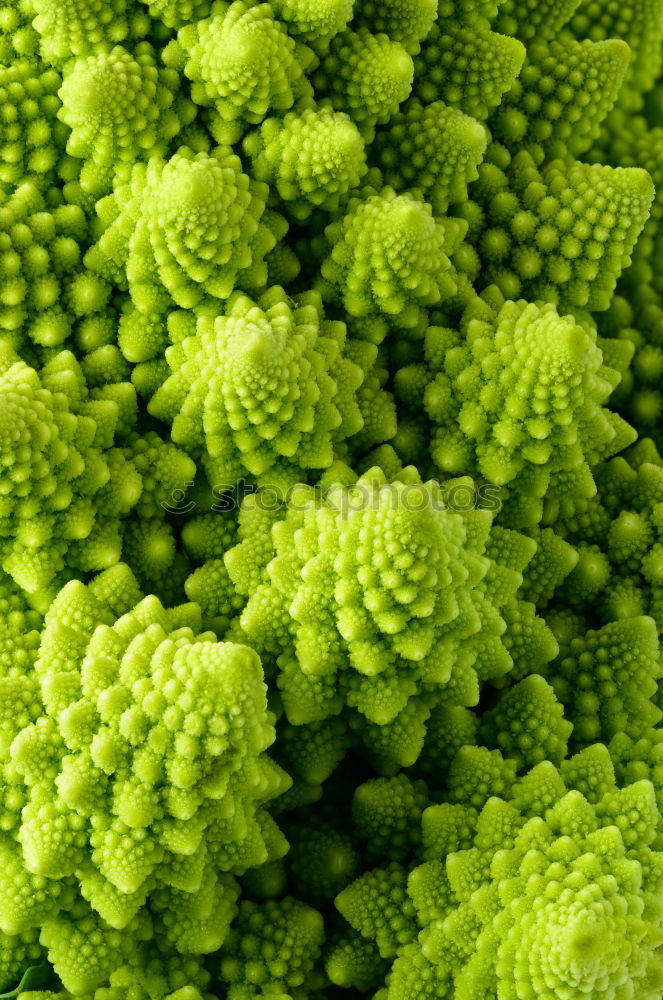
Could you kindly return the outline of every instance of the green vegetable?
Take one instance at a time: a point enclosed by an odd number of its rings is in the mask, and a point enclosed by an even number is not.
[[[0,996],[39,1000],[386,1000],[659,1000],[663,994],[663,458],[663,4],[651,0],[0,0]]]

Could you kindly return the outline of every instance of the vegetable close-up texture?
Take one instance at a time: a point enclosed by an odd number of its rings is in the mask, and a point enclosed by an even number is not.
[[[0,0],[0,997],[28,1000],[663,1000],[663,118],[663,0]]]

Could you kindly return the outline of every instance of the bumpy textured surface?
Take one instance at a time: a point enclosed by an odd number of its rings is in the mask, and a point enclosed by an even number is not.
[[[353,23],[374,32],[383,33],[390,38],[399,42],[411,53],[418,53],[422,41],[427,37],[438,14],[437,4],[432,0],[388,0],[380,5],[371,0],[355,0]]]
[[[370,137],[374,125],[387,121],[398,109],[398,105],[408,97],[411,91],[413,71],[412,59],[400,43],[383,34],[373,34],[364,27],[354,31],[344,31],[333,39],[328,53],[312,77],[316,91],[327,96],[335,110],[346,112]]]
[[[649,0],[0,0],[0,994],[32,1000],[528,1000],[659,1000],[663,994],[663,227],[663,4]]]
[[[572,516],[557,524],[555,529],[578,548],[576,563],[564,584],[563,592],[566,602],[577,612],[584,614],[590,603],[597,607],[601,623],[646,614],[654,618],[660,628],[662,609],[660,584],[661,530],[663,511],[663,471],[660,458],[652,442],[641,442],[648,446],[644,449],[638,444],[627,452],[628,458],[620,456],[603,465],[597,475],[598,493],[581,504]]]
[[[422,811],[428,803],[427,785],[421,780],[413,782],[404,773],[390,778],[378,778],[359,785],[354,793],[352,805],[353,820],[356,834],[366,845],[366,853],[377,858],[387,857],[395,861],[403,861],[420,841],[420,823]]]
[[[485,120],[509,88],[520,71],[525,53],[524,47],[519,41],[481,28],[477,29],[451,21],[444,21],[434,26],[421,53],[416,57],[413,94],[426,104],[439,100],[481,121]]]
[[[47,602],[67,566],[86,572],[104,569],[118,560],[121,549],[119,522],[139,500],[144,483],[137,469],[123,457],[122,451],[112,448],[118,423],[119,407],[112,399],[96,398],[89,391],[79,365],[69,351],[56,355],[40,376],[5,346],[0,355],[0,470],[0,549],[4,570],[39,603]]]
[[[444,214],[450,204],[466,201],[468,183],[478,178],[477,167],[483,157],[487,145],[484,131],[477,121],[440,101],[424,106],[414,99],[405,105],[403,111],[393,116],[388,125],[378,131],[370,149],[388,184],[397,190],[402,189],[419,190],[438,216]]]
[[[420,422],[423,409],[429,421],[427,432],[432,460],[442,476],[470,471],[498,487],[512,485],[508,492],[500,490],[500,498],[513,526],[531,526],[557,518],[571,500],[584,501],[597,491],[590,468],[634,440],[634,432],[621,418],[604,407],[620,374],[606,364],[594,329],[569,315],[561,314],[552,304],[540,305],[521,300],[504,302],[501,296],[493,294],[490,302],[473,303],[463,317],[464,335],[446,327],[429,326],[424,339],[424,364],[408,365],[395,374],[396,395]]]
[[[651,701],[657,690],[657,681],[661,674],[656,628],[652,618],[634,617],[611,623],[596,631],[591,630],[584,636],[569,637],[562,622],[552,625],[560,644],[559,658],[550,667],[552,682],[573,723],[573,741],[579,745],[599,740],[607,741],[619,732],[633,737],[659,722],[662,713]]]
[[[258,502],[245,501],[240,518],[240,544],[226,553],[226,565],[236,588],[250,597],[238,623],[249,641],[280,664],[279,683],[289,721],[302,724],[334,715],[345,702],[372,723],[398,730],[412,706],[440,696],[456,704],[475,704],[478,680],[507,672],[513,662],[500,638],[504,630],[501,607],[513,602],[521,576],[518,557],[496,542],[492,560],[485,556],[491,519],[487,511],[458,512],[448,508],[436,483],[423,484],[412,469],[391,483],[375,468],[350,488],[337,486],[321,502],[310,489],[302,487],[293,495],[290,508],[269,515]],[[500,578],[500,586],[491,586],[493,574]],[[532,552],[525,547],[524,563]]]
[[[286,844],[261,806],[288,786],[286,775],[262,753],[275,737],[266,707],[262,670],[256,653],[245,647],[217,642],[213,633],[196,633],[200,612],[194,604],[166,611],[154,596],[119,615],[92,591],[74,580],[61,591],[47,613],[35,667],[44,706],[41,713],[15,735],[12,747],[13,762],[28,791],[16,838],[21,847],[28,878],[37,876],[44,884],[75,875],[81,893],[98,915],[88,917],[107,935],[127,929],[129,936],[149,895],[155,935],[177,953],[215,952],[222,942],[235,911],[237,887],[231,876],[284,851]],[[127,567],[116,568],[114,602],[138,589]],[[65,984],[77,977],[58,960],[59,929],[44,939]],[[104,974],[86,971],[93,986],[103,984]],[[3,922],[18,919],[9,907]],[[83,929],[75,912],[73,928]],[[115,934],[119,946],[127,935]]]
[[[661,70],[661,43],[663,39],[663,13],[655,0],[643,0],[625,5],[614,3],[602,4],[593,0],[586,0],[579,7],[570,23],[570,27],[579,36],[598,41],[608,38],[620,38],[627,42],[632,52],[631,66],[628,83],[621,99],[625,106],[639,107],[642,93],[651,90]]]
[[[130,163],[166,145],[192,114],[193,107],[177,103],[178,78],[174,71],[158,68],[153,50],[147,43],[142,43],[131,54],[119,45],[108,52],[76,61],[71,71],[65,75],[60,94],[63,106],[59,116],[71,129],[66,150],[73,156],[85,160],[80,179],[82,185],[96,194],[103,193],[114,171],[123,163]]]
[[[563,707],[557,700],[551,686],[539,675],[531,674],[503,695],[495,707],[484,715],[480,730],[481,738],[489,747],[497,746],[504,755],[515,761],[520,769],[532,766],[546,760],[558,766],[566,755],[569,739],[575,726],[563,716]]]
[[[99,47],[121,42],[131,34],[127,0],[111,0],[110,4],[101,0],[66,0],[62,3],[57,0],[30,0],[31,13],[34,19],[32,23],[40,37],[40,52],[45,62],[55,65],[63,65],[73,56],[78,57],[87,55]]]
[[[341,197],[358,184],[366,169],[363,141],[355,125],[347,115],[324,108],[319,111],[307,109],[300,115],[289,113],[282,120],[270,118],[244,140],[244,149],[251,156],[253,176],[276,187],[280,200],[294,203],[290,208],[297,218],[305,218],[317,206],[329,211],[337,209]]]
[[[266,277],[265,255],[275,244],[281,220],[262,220],[267,194],[266,186],[250,179],[241,169],[239,158],[227,147],[217,147],[210,155],[183,147],[167,161],[153,156],[145,167],[135,166],[129,184],[120,186],[104,205],[102,216],[111,222],[97,244],[87,253],[86,264],[101,275],[127,284],[133,300],[140,312],[166,311],[172,301],[188,310],[204,301],[206,297],[227,299],[238,281],[246,287],[259,287]]]
[[[274,0],[270,5],[280,20],[286,23],[290,34],[307,42],[315,44],[316,49],[324,48],[335,35],[342,31],[353,17],[354,10],[352,0]]]
[[[224,122],[242,118],[251,123],[260,122],[268,111],[285,111],[311,87],[303,76],[302,61],[305,65],[310,59],[305,50],[299,50],[282,23],[273,20],[269,4],[248,5],[239,0],[230,5],[221,4],[219,14],[182,30],[181,40],[189,56],[185,66],[185,73],[193,83],[192,98],[197,104],[211,104]]]
[[[248,901],[241,905],[238,919],[221,953],[220,966],[221,979],[229,984],[228,1000],[242,1000],[265,995],[297,995],[302,986],[308,992],[310,980],[323,940],[323,922],[320,914],[292,897],[287,897],[278,902],[267,902],[262,907]]]
[[[630,57],[629,47],[620,39],[597,43],[564,40],[533,43],[528,48],[526,63],[521,73],[494,116],[496,136],[510,149],[524,147],[537,154],[551,157],[582,154],[597,136],[601,123],[613,106],[626,75]]]
[[[322,278],[331,286],[331,294],[351,316],[364,317],[382,313],[397,327],[415,327],[424,317],[423,309],[449,297],[456,289],[448,256],[456,249],[464,232],[463,224],[454,220],[436,221],[429,205],[411,194],[398,194],[390,187],[378,193],[369,189],[363,198],[350,201],[346,215],[324,231],[331,250],[321,269]]]
[[[464,806],[432,806],[423,816],[424,849],[428,860],[405,876],[394,869],[371,873],[372,890],[356,881],[336,902],[358,932],[375,940],[386,958],[393,949],[387,929],[391,904],[400,912],[399,954],[392,968],[386,995],[394,1000],[419,995],[442,997],[497,995],[507,997],[554,997],[585,993],[614,998],[634,988],[640,997],[655,998],[661,979],[656,893],[660,892],[661,858],[651,847],[658,818],[652,785],[644,779],[617,790],[608,750],[599,744],[565,763],[559,771],[549,762],[539,764],[501,796],[487,798],[478,815]],[[405,931],[409,912],[414,912],[421,931],[416,944],[413,931]]]
[[[333,444],[361,431],[363,420],[355,395],[376,357],[376,347],[367,343],[347,344],[345,324],[324,319],[320,297],[312,292],[291,304],[282,289],[274,288],[256,304],[241,294],[228,303],[225,315],[200,317],[194,335],[169,348],[166,356],[172,373],[150,402],[150,413],[172,422],[172,439],[197,455],[202,452],[210,483],[231,486],[246,472],[256,476],[298,478],[306,468],[323,469],[333,462]]]
[[[496,283],[507,296],[513,298],[525,291],[530,298],[559,303],[563,308],[578,307],[599,310],[607,308],[620,273],[630,262],[631,250],[648,214],[653,195],[651,177],[640,168],[615,168],[554,160],[540,170],[529,152],[522,150],[513,157],[505,150],[497,164],[487,163],[479,178],[480,201],[485,214],[486,227],[478,241],[478,248],[487,271],[486,277]]]
[[[63,132],[56,119],[59,108],[57,93],[61,81],[56,71],[44,68],[31,60],[24,59],[0,68],[0,101],[2,105],[0,120],[0,183],[13,186],[33,175],[39,180],[51,177],[64,141]]]
[[[127,517],[131,511],[143,518],[161,518],[174,489],[194,475],[196,469],[190,458],[174,446],[155,435],[125,437],[125,422],[132,420],[136,407],[135,393],[129,383],[87,384],[82,371],[70,352],[60,352],[41,370],[41,380],[34,371],[7,351],[1,392],[5,402],[3,517],[3,567],[37,607],[46,608],[59,584],[72,576],[109,568],[119,561],[130,526]]]
[[[85,244],[88,223],[81,209],[74,204],[61,204],[50,211],[36,183],[28,179],[9,194],[0,193],[0,250],[4,264],[0,276],[0,337],[19,348],[27,337],[43,347],[53,347],[63,343],[72,332],[77,317],[95,313],[105,306],[110,290],[87,275],[80,274],[81,246]]]

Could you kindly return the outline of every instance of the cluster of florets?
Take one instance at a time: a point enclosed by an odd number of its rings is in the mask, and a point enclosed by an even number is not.
[[[220,948],[236,908],[238,886],[233,876],[284,853],[287,844],[263,805],[288,787],[289,778],[264,753],[275,738],[259,656],[247,647],[218,641],[213,633],[199,632],[200,610],[190,603],[166,611],[154,595],[140,600],[139,586],[126,565],[119,564],[88,587],[76,580],[66,585],[49,607],[32,667],[36,683],[21,689],[25,714],[9,723],[15,731],[10,747],[13,796],[6,796],[5,811],[13,811],[13,828],[3,835],[9,874],[14,872],[12,892],[6,884],[0,906],[0,927],[22,935],[42,925],[42,943],[56,951],[65,945],[57,929],[60,909],[76,918],[89,909],[88,921],[130,954],[139,925],[144,936],[180,955],[200,955]],[[73,961],[57,971],[71,992],[102,986],[109,971],[103,965],[80,971]],[[4,714],[9,712],[10,689],[2,691]],[[71,931],[81,933],[77,918]]]
[[[127,514],[137,508],[149,514],[159,505],[159,492],[167,500],[169,486],[194,475],[195,465],[187,456],[160,438],[153,448],[149,470],[141,460],[141,453],[149,447],[150,439],[124,433],[127,423],[130,427],[137,407],[135,390],[130,382],[113,382],[90,388],[82,367],[70,351],[57,352],[39,373],[6,345],[0,344],[0,554],[3,568],[38,606],[46,606],[59,582],[78,574],[98,571],[116,564],[121,556]],[[156,474],[161,481],[157,488],[152,477]]]
[[[373,940],[382,958],[394,959],[386,995],[391,1000],[409,997],[506,996],[551,997],[584,993],[617,998],[624,987],[641,997],[654,998],[661,984],[660,927],[656,901],[663,875],[661,854],[652,849],[658,817],[653,787],[647,779],[616,788],[609,752],[599,744],[556,768],[549,762],[540,763],[522,778],[497,792],[490,788],[471,806],[447,802],[427,808],[423,814],[421,848],[424,861],[407,872],[396,865],[368,872],[340,894],[335,903],[361,937]]]
[[[663,146],[663,4],[650,0],[0,0],[0,994],[35,1000],[312,1000],[346,996],[377,1000],[659,1000],[663,993],[663,658]]]

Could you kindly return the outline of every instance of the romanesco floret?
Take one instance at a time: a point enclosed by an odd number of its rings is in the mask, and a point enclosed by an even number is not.
[[[356,877],[359,868],[358,857],[350,837],[323,820],[301,821],[295,812],[295,821],[286,827],[290,848],[289,867],[291,878],[298,895],[317,907],[329,902],[349,883]]]
[[[663,4],[652,0],[0,0],[0,994],[32,1000],[334,1000],[343,995],[384,1000],[659,1000],[663,994],[663,749],[660,636],[663,623],[663,443]]]
[[[273,0],[270,4],[277,17],[287,25],[288,33],[314,46],[316,51],[324,50],[332,38],[344,29],[349,21],[356,17],[356,6],[352,0]]]
[[[437,792],[445,785],[450,765],[461,747],[468,745],[475,745],[478,741],[478,729],[479,721],[476,715],[466,707],[441,704],[433,708],[427,721],[425,739],[413,771],[424,778],[429,788]]]
[[[365,845],[364,849],[368,859],[388,858],[389,860],[403,862],[420,841],[420,830],[421,814],[428,803],[428,792],[425,782],[421,780],[413,781],[403,773],[390,778],[378,778],[363,783],[356,788],[352,801],[352,816],[355,833],[360,842]]]
[[[341,987],[357,989],[361,991],[374,990],[383,983],[388,966],[387,961],[382,958],[373,942],[360,936],[349,929],[344,928],[335,936],[331,938],[325,953],[325,970],[332,983]]]
[[[472,847],[447,855],[445,874],[452,898],[447,912],[428,925],[422,937],[423,955],[449,973],[455,990],[498,990],[506,996],[517,996],[516,987],[538,996],[544,983],[550,995],[575,989],[613,997],[623,982],[639,983],[640,995],[652,997],[660,974],[657,933],[649,900],[660,879],[660,864],[651,853],[651,815],[655,807],[649,782],[641,782],[620,792],[613,788],[595,802],[572,788],[560,797],[544,816],[530,813],[526,799],[518,805],[492,798],[480,813]],[[636,834],[623,836],[624,822],[631,811],[644,821]],[[603,747],[595,747],[593,752],[607,754]],[[537,771],[528,776],[533,784]]]
[[[14,935],[0,934],[0,981],[3,989],[11,989],[19,980],[24,970],[40,965],[43,960],[44,951],[39,942],[39,931],[36,927],[20,934]]]
[[[439,100],[481,121],[486,119],[519,74],[525,54],[524,46],[516,39],[492,32],[482,25],[475,27],[456,22],[452,19],[439,19],[429,33],[419,54],[415,56],[413,93],[424,105]]]
[[[60,91],[62,107],[58,117],[72,129],[67,144],[67,153],[85,161],[80,176],[80,183],[86,190],[98,195],[110,188],[114,173],[122,164],[131,163],[163,148],[193,115],[193,106],[177,98],[178,77],[175,71],[158,67],[153,49],[147,42],[138,45],[132,54],[121,46],[76,61],[66,74]]]
[[[578,562],[578,554],[575,548],[549,527],[532,531],[532,536],[536,542],[537,548],[524,573],[524,580],[521,590],[521,596],[539,607],[551,600],[557,589],[574,569]]]
[[[505,757],[513,759],[519,768],[530,767],[545,760],[559,766],[566,753],[573,726],[563,715],[563,707],[558,701],[551,686],[539,674],[531,674],[502,695],[495,707],[483,716],[480,733],[482,739],[489,747],[497,746]]]
[[[602,122],[614,104],[628,69],[630,54],[629,46],[618,38],[600,42],[576,42],[566,39],[532,43],[528,46],[526,62],[518,78],[491,119],[496,138],[510,150],[526,149],[538,158],[577,156],[586,151],[597,136]]]
[[[538,39],[548,40],[557,37],[579,5],[579,0],[502,0],[498,8],[494,23],[495,30],[519,38],[525,43]]]
[[[314,968],[320,957],[324,932],[323,919],[319,912],[292,897],[286,897],[279,901],[269,901],[261,905],[246,901],[241,904],[239,916],[221,952],[220,969],[221,979],[228,984],[228,1000],[245,1000],[265,996],[290,996],[294,1000],[306,997]]]
[[[400,42],[409,53],[414,54],[419,51],[421,43],[428,35],[434,22],[438,16],[438,5],[432,0],[388,0],[380,5],[373,0],[355,0],[353,18],[353,24],[387,35],[393,40]]]
[[[118,617],[88,588],[74,580],[63,589],[48,610],[36,665],[44,704],[43,714],[14,737],[13,761],[29,792],[18,836],[27,870],[45,880],[75,877],[80,891],[105,924],[121,931],[140,915],[148,895],[157,934],[177,952],[214,951],[219,947],[233,915],[237,887],[231,875],[268,859],[270,850],[283,853],[286,841],[273,835],[273,823],[261,806],[288,786],[286,775],[263,754],[274,736],[258,657],[250,648],[218,643],[211,633],[196,634],[200,613],[194,604],[166,611],[155,596],[146,598]]]
[[[602,4],[596,0],[584,0],[578,7],[568,26],[579,38],[589,38],[595,41],[613,38],[622,38],[629,46],[632,53],[628,84],[620,96],[620,102],[626,107],[639,107],[642,99],[641,94],[651,89],[661,70],[661,43],[663,39],[663,13],[654,0],[640,0],[623,5],[615,3]]]
[[[431,836],[435,839],[448,837],[451,829],[454,837],[467,834],[471,817],[462,811],[468,807],[479,812],[491,796],[502,796],[512,787],[517,769],[515,759],[503,757],[499,750],[490,751],[484,746],[463,745],[451,762],[447,779],[446,795],[451,805],[460,807],[449,810],[447,803],[438,809],[431,806],[422,819],[425,830],[429,831],[430,837],[425,835],[423,853],[425,857],[432,857]],[[441,816],[444,821],[436,834],[432,834]],[[450,816],[453,821],[449,829]]]
[[[227,299],[238,282],[247,288],[260,287],[266,278],[265,254],[276,244],[282,221],[277,217],[263,216],[268,187],[243,174],[239,160],[229,147],[218,146],[210,154],[181,147],[168,161],[152,156],[146,165],[134,165],[130,181],[100,203],[102,219],[110,224],[86,256],[86,265],[106,278],[127,285],[134,303],[141,312],[168,311],[173,302],[187,310],[209,299]]]
[[[408,365],[396,374],[396,395],[414,410],[423,406],[433,426],[430,448],[434,463],[444,475],[473,470],[498,487],[512,483],[518,488],[511,502],[511,491],[499,499],[509,508],[511,524],[533,528],[544,517],[550,521],[575,491],[581,500],[596,491],[590,467],[632,441],[635,433],[617,416],[603,406],[620,376],[605,363],[595,332],[569,315],[561,315],[552,304],[538,305],[521,300],[496,306],[472,304],[465,313],[465,337],[451,328],[430,326],[425,335],[425,356],[428,366]]]
[[[385,123],[412,91],[413,61],[403,45],[382,33],[374,34],[364,27],[358,27],[356,31],[348,29],[334,37],[324,58],[312,77],[316,92],[330,102],[335,110],[347,113],[357,125],[367,139],[371,140],[376,123]]]
[[[17,58],[28,58],[32,59],[36,56],[39,46],[39,37],[32,24],[35,14],[31,0],[5,0],[0,18],[0,63],[5,66],[11,65]]]
[[[199,20],[209,11],[209,0],[140,0],[147,4],[149,10],[153,17],[161,21],[170,28],[177,28],[187,23]]]
[[[0,68],[0,100],[3,104],[0,119],[0,183],[11,188],[31,177],[39,184],[51,182],[64,144],[63,129],[56,119],[60,106],[57,94],[61,81],[57,71],[44,68],[30,59],[22,59]]]
[[[416,937],[415,909],[407,893],[407,870],[393,861],[388,867],[371,869],[362,875],[335,898],[335,905],[347,922],[365,938],[374,941],[382,958],[393,958],[400,948],[404,947]]]
[[[483,213],[484,226],[476,241],[488,283],[495,282],[508,297],[513,298],[525,293],[529,298],[558,303],[562,309],[578,307],[599,311],[608,307],[618,277],[630,261],[630,254],[647,217],[653,196],[651,177],[639,168],[616,168],[555,159],[540,170],[529,152],[521,149],[513,158],[503,146],[492,156],[489,148],[486,162],[480,167],[476,191]]]
[[[325,319],[321,300],[316,292],[302,294],[293,301],[277,286],[261,296],[257,303],[238,293],[227,303],[225,314],[199,316],[194,335],[168,348],[166,357],[172,373],[148,404],[151,414],[172,423],[173,440],[201,458],[209,479],[216,487],[231,486],[246,473],[267,480],[282,474],[296,481],[308,469],[322,469],[332,465],[334,444],[362,430],[363,420],[355,395],[377,355],[376,346],[363,342],[348,342],[344,323]]]
[[[99,386],[89,365],[79,366],[71,352],[59,352],[37,373],[9,352],[5,351],[4,395],[8,426],[4,458],[6,468],[5,533],[13,536],[5,542],[4,567],[38,604],[47,602],[59,580],[69,575],[100,570],[117,562],[128,538],[142,538],[150,527],[143,520],[164,514],[163,505],[168,503],[175,489],[192,478],[195,472],[193,461],[174,446],[151,433],[141,437],[128,433],[136,419],[136,393],[129,382],[110,382]],[[125,516],[132,510],[141,519],[129,525]],[[113,365],[104,378],[122,377],[123,370],[113,372]],[[34,466],[32,489],[26,471]]]
[[[435,220],[430,205],[410,193],[397,194],[391,187],[379,192],[368,189],[363,197],[351,199],[345,216],[329,225],[325,231],[330,253],[322,265],[323,292],[334,301],[339,302],[350,315],[362,318],[382,313],[397,327],[415,327],[426,318],[425,309],[446,299],[457,290],[449,257],[458,246],[466,228],[456,219]]]
[[[450,204],[466,202],[468,184],[478,177],[477,168],[483,157],[486,146],[486,136],[483,127],[474,119],[440,101],[424,106],[414,99],[407,102],[398,114],[393,115],[386,127],[378,129],[370,150],[373,160],[380,168],[387,184],[396,190],[418,190],[432,207],[435,215],[443,215]]]
[[[290,505],[269,515],[258,498],[245,506],[240,519],[239,544],[225,555],[226,565],[237,589],[249,598],[239,622],[248,640],[267,656],[278,658],[278,682],[289,720],[299,725],[335,715],[345,702],[376,726],[398,725],[398,717],[412,699],[443,697],[452,704],[476,704],[479,680],[506,673],[513,663],[500,638],[505,628],[499,607],[513,600],[523,575],[515,570],[495,587],[489,578],[493,563],[484,553],[490,530],[490,513],[479,510],[460,512],[450,509],[438,484],[423,484],[412,469],[391,484],[377,467],[351,487],[335,486],[324,497],[303,485],[292,493]],[[508,569],[511,557],[505,545],[495,556]]]
[[[69,351],[59,354],[38,374],[5,346],[1,352],[0,406],[2,490],[1,545],[3,567],[22,589],[45,600],[67,565],[71,570],[90,571],[104,569],[118,560],[120,553],[119,519],[137,503],[143,482],[134,466],[114,463],[112,445],[118,417],[118,405],[110,400],[91,399],[80,367]]]
[[[61,204],[50,211],[35,181],[27,179],[8,194],[0,189],[0,252],[2,256],[2,270],[0,274],[0,326],[3,340],[20,349],[27,338],[42,347],[49,348],[60,345],[70,334],[77,317],[103,309],[111,291],[91,276],[93,283],[83,274],[83,287],[75,279],[80,274],[81,246],[87,237],[88,223],[82,210],[74,204]]]
[[[352,742],[352,738],[347,725],[342,717],[337,716],[318,722],[313,722],[306,725],[296,726],[281,720],[278,729],[277,746],[275,750],[276,758],[293,778],[295,783],[295,788],[304,786],[310,791],[309,799],[314,800],[321,797],[323,784],[329,777],[345,756]],[[275,805],[282,805],[285,795]]]
[[[661,672],[659,645],[656,625],[652,618],[642,616],[614,621],[599,629],[569,636],[564,626],[558,631],[555,620],[551,615],[550,624],[559,641],[559,657],[550,664],[546,673],[573,726],[573,743],[579,746],[599,740],[607,742],[619,732],[637,738],[641,731],[659,722],[662,713],[654,701]]]
[[[140,12],[131,17],[129,13],[129,0],[113,0],[109,3],[99,0],[66,0],[62,3],[51,0],[30,0],[33,10],[33,26],[40,37],[40,54],[46,63],[60,66],[66,64],[71,58],[85,56],[116,43],[122,42],[128,37],[141,37],[148,32],[149,19]]]
[[[251,158],[252,175],[257,179],[272,184],[286,210],[301,221],[311,214],[315,207],[335,212],[348,191],[357,187],[366,170],[364,144],[356,125],[346,114],[324,107],[318,110],[307,108],[300,114],[291,111],[281,119],[267,118],[258,129],[245,138],[243,148]]]
[[[284,24],[273,18],[269,3],[251,4],[236,0],[230,4],[221,2],[214,5],[212,17],[190,25],[180,31],[178,38],[187,55],[184,71],[192,83],[192,98],[198,105],[212,105],[222,122],[232,122],[239,119],[255,124],[260,122],[269,111],[281,112],[290,109],[297,98],[310,95],[310,84],[303,74],[313,55],[304,45],[298,44],[289,36]]]
[[[41,700],[34,665],[39,645],[42,617],[35,611],[31,610],[10,577],[0,574],[0,708],[0,827],[0,855],[2,859],[3,878],[0,884],[0,909],[6,916],[0,923],[0,928],[6,935],[30,928],[30,922],[24,923],[21,913],[22,904],[39,907],[40,886],[26,879],[18,848],[12,837],[20,823],[20,813],[25,801],[21,779],[13,766],[9,749],[14,738],[22,728],[38,719],[41,712]]]
[[[84,996],[92,994],[106,983],[118,966],[128,963],[138,966],[140,942],[148,938],[150,930],[149,919],[146,915],[139,915],[133,919],[125,930],[117,930],[105,923],[90,908],[84,900],[78,899],[55,919],[45,921],[41,930],[40,938],[48,953],[49,959],[66,990],[75,996]]]
[[[594,604],[604,622],[647,614],[652,616],[660,627],[663,622],[663,575],[661,571],[663,514],[663,468],[657,450],[637,451],[646,441],[642,441],[627,454],[600,465],[596,474],[598,493],[578,508],[573,516],[558,520],[554,528],[575,545],[578,556],[577,563],[567,578],[560,593],[569,604],[581,611]]]
[[[618,790],[607,749],[598,743],[556,768],[544,761],[497,796],[487,798],[478,816],[465,805],[432,807],[423,814],[423,838],[426,861],[407,876],[394,870],[362,876],[337,899],[338,907],[361,933],[377,943],[385,957],[395,957],[386,994],[389,998],[479,996],[562,996],[577,990],[616,999],[625,983],[653,1000],[660,982],[660,934],[655,897],[660,890],[661,859],[652,848],[657,812],[651,784],[643,779]],[[388,933],[389,899],[400,902],[401,925]],[[421,932],[415,945],[413,931],[405,932],[408,906],[413,907]]]

